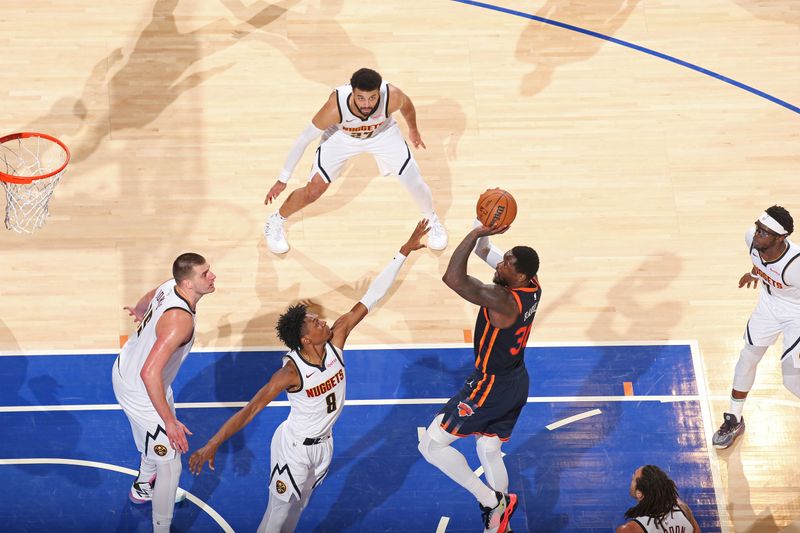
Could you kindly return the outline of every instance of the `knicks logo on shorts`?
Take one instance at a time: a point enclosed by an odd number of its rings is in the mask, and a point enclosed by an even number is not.
[[[153,449],[155,453],[159,456],[163,457],[164,456],[168,453],[168,451],[167,447],[161,444],[156,444]]]
[[[460,402],[457,406],[458,412],[459,417],[467,417],[473,415],[474,411],[472,407],[464,402]]]
[[[280,480],[276,480],[276,490],[279,494],[283,494],[285,493],[287,488],[284,482]]]

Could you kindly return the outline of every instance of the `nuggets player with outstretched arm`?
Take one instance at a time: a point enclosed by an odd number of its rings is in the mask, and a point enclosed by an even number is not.
[[[785,208],[775,205],[762,213],[745,235],[745,243],[748,247],[752,268],[739,279],[739,288],[746,286],[756,288],[761,280],[761,288],[758,303],[747,324],[744,335],[744,345],[735,368],[729,411],[724,413],[722,425],[711,439],[716,448],[728,448],[745,429],[743,406],[755,379],[757,366],[769,347],[783,333],[783,348],[780,358],[784,386],[796,396],[800,398],[800,247],[787,238],[794,230],[793,219]]]
[[[315,153],[308,183],[290,194],[277,212],[269,216],[265,224],[264,233],[269,249],[276,254],[286,253],[290,248],[283,228],[286,218],[318,199],[338,176],[346,161],[364,152],[372,154],[382,175],[394,174],[409,192],[421,211],[423,217],[429,220],[431,229],[427,242],[428,247],[435,250],[445,249],[447,242],[447,233],[435,212],[430,188],[423,180],[416,162],[391,114],[400,111],[409,127],[409,139],[415,148],[426,148],[417,127],[415,108],[410,98],[396,86],[388,84],[375,70],[361,68],[353,74],[348,84],[336,88],[292,147],[277,180],[267,193],[265,204],[269,204],[285,189],[289,179],[307,146],[321,135],[321,141]]]
[[[700,528],[689,506],[680,499],[676,485],[660,468],[654,465],[646,465],[634,470],[629,490],[630,496],[637,500],[637,504],[626,511],[625,516],[629,521],[617,527],[615,533],[701,533]]]
[[[138,323],[138,327],[125,344],[112,368],[112,382],[116,398],[130,422],[135,443],[142,457],[138,475],[131,488],[129,496],[134,503],[152,502],[152,516],[155,533],[169,533],[182,465],[180,455],[188,451],[187,434],[192,434],[176,417],[171,384],[192,347],[194,339],[196,305],[203,295],[214,292],[216,277],[203,257],[194,253],[185,253],[176,258],[172,267],[173,278],[144,295],[134,307],[125,307]]]
[[[489,243],[488,236],[505,232],[509,226],[487,228],[476,222],[476,227],[466,236],[453,253],[443,279],[447,286],[468,301],[481,306],[478,312],[474,334],[475,371],[469,376],[463,388],[444,406],[420,439],[419,449],[425,459],[475,496],[480,506],[485,532],[508,532],[510,518],[516,507],[516,494],[508,494],[508,475],[502,458],[501,444],[508,439],[527,399],[529,379],[524,360],[524,351],[541,295],[537,277],[539,259],[537,253],[528,246],[516,246],[504,254]],[[464,456],[451,445],[457,438],[476,434],[478,454],[489,485],[483,483],[468,465]],[[485,284],[467,274],[467,259],[474,248],[475,253],[495,269],[493,284]]]
[[[303,510],[307,505],[314,489],[320,484],[327,473],[333,450],[332,428],[341,413],[345,400],[346,373],[343,349],[349,334],[388,291],[406,258],[412,252],[425,246],[419,240],[428,233],[428,220],[422,220],[389,265],[373,280],[364,296],[350,311],[337,319],[331,327],[301,304],[290,307],[279,319],[276,329],[280,338],[290,350],[283,358],[283,365],[244,407],[230,418],[210,440],[190,458],[190,470],[198,475],[206,461],[213,470],[215,455],[220,445],[239,431],[282,392],[286,391],[290,406],[288,418],[275,429],[270,448],[269,502],[257,531],[263,533],[288,533],[294,531]]]

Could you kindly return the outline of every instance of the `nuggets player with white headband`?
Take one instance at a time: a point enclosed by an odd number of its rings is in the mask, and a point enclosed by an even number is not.
[[[740,354],[735,370],[729,412],[724,412],[724,421],[720,428],[713,436],[713,445],[718,448],[727,448],[746,429],[742,413],[745,400],[754,382],[757,366],[770,345],[783,333],[783,348],[780,358],[784,385],[793,394],[800,397],[800,247],[787,239],[793,231],[793,218],[785,208],[774,205],[761,214],[753,227],[746,232],[745,239],[753,266],[739,281],[739,288],[744,286],[757,288],[759,279],[762,283],[758,303],[747,324],[744,336],[745,345]]]
[[[196,305],[204,295],[215,291],[215,277],[204,257],[194,253],[184,253],[176,258],[172,267],[173,278],[147,293],[132,307],[125,307],[138,323],[137,331],[128,338],[113,366],[112,381],[116,398],[129,420],[136,445],[142,457],[139,473],[130,490],[130,499],[135,503],[152,502],[152,516],[155,533],[169,533],[182,466],[180,454],[188,451],[187,434],[192,434],[176,417],[171,385],[194,343]]]
[[[291,192],[278,211],[267,217],[264,232],[269,249],[276,254],[286,253],[289,249],[283,224],[287,218],[319,198],[337,178],[345,162],[361,153],[371,153],[375,159],[382,175],[394,174],[406,188],[418,206],[424,218],[429,219],[431,230],[426,245],[433,250],[443,250],[447,244],[447,233],[435,212],[430,189],[421,176],[418,166],[392,114],[398,111],[402,114],[409,128],[409,139],[415,148],[426,148],[417,127],[415,108],[410,98],[398,88],[389,84],[374,70],[363,68],[353,73],[349,84],[337,87],[294,144],[275,183],[267,193],[265,204],[271,203],[285,188],[306,147],[315,139],[322,136],[313,159],[313,164],[307,185]]]
[[[220,445],[239,431],[282,392],[286,391],[290,406],[288,418],[275,429],[270,448],[269,502],[257,531],[263,533],[285,533],[294,531],[303,510],[307,505],[314,489],[320,484],[327,473],[333,450],[332,428],[341,413],[345,400],[346,375],[343,349],[348,336],[389,289],[408,255],[425,246],[419,241],[428,231],[428,220],[422,220],[394,258],[372,282],[361,300],[330,327],[316,315],[308,313],[305,305],[300,304],[292,306],[280,316],[276,329],[280,338],[290,350],[283,358],[283,365],[242,409],[228,419],[207,444],[190,457],[190,470],[198,475],[207,461],[214,470],[215,455]]]

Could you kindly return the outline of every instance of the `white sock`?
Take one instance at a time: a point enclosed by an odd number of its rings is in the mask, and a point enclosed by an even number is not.
[[[420,450],[427,461],[438,468],[455,482],[470,492],[485,507],[494,508],[498,502],[494,491],[481,481],[470,468],[465,458],[460,452],[448,445],[444,445],[432,440],[429,435],[425,434],[422,438],[425,442],[420,442]]]
[[[157,463],[157,481],[153,491],[152,506],[152,517],[154,533],[169,533],[174,511],[175,498],[182,468],[181,458],[179,454],[171,460]]]
[[[415,162],[411,162],[402,175],[398,176],[399,181],[402,183],[410,194],[424,216],[430,220],[435,214],[432,196],[430,188],[424,181]]]
[[[144,454],[142,454],[141,458],[139,471],[135,482],[149,482],[156,474],[156,463],[152,461],[148,460]]]
[[[738,421],[740,421],[742,416],[743,408],[746,399],[737,399],[731,396],[730,408],[729,412],[735,415]]]
[[[502,456],[501,446],[502,442],[496,437],[490,437],[482,436],[478,438],[477,449],[477,453],[484,470],[484,472],[488,485],[496,491],[507,493],[509,484],[508,475]]]

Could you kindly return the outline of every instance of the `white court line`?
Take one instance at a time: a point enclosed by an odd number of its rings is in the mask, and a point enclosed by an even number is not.
[[[589,411],[568,417],[545,426],[549,430],[551,431],[577,421],[602,414],[602,411],[599,409],[594,409]]]
[[[441,516],[439,523],[436,530],[436,533],[444,533],[446,530],[447,526],[449,523],[450,518],[445,516]]]
[[[604,346],[661,346],[690,345],[696,341],[686,340],[667,340],[663,341],[610,341],[598,342],[590,341],[560,342],[556,341],[546,342],[531,341],[527,343],[526,347],[536,348],[551,347],[581,347]],[[348,345],[346,350],[374,350],[378,351],[400,349],[472,348],[474,344],[468,343],[402,343],[398,344],[380,344]],[[63,355],[115,355],[119,353],[119,347],[112,347],[107,349],[71,350],[34,350],[0,351],[0,356],[40,356]],[[283,346],[255,346],[253,347],[211,347],[193,348],[191,353],[211,353],[216,352],[227,353],[260,352],[264,351],[273,352],[284,352],[288,350]]]
[[[653,401],[665,403],[700,401],[701,397],[697,395],[653,395],[649,396],[561,396],[529,397],[526,403],[557,403],[638,402]],[[70,404],[66,405],[38,405],[0,406],[0,413],[5,412],[95,411],[120,410],[119,404]],[[445,404],[451,398],[408,398],[406,399],[371,399],[347,400],[345,405],[352,406],[412,405],[432,405]],[[184,409],[201,408],[242,408],[247,402],[239,402],[196,402],[176,403],[176,408]],[[289,401],[272,401],[267,407],[289,407]],[[792,402],[784,400],[777,401],[800,408],[800,402]]]
[[[712,456],[713,447],[711,430],[714,426],[710,411],[709,398],[707,390],[705,369],[697,341],[691,341],[690,348],[695,374],[699,397],[703,399],[699,402],[703,421],[708,457],[712,475],[713,484],[717,505],[718,514],[722,533],[728,533],[731,529],[727,526],[731,522],[727,510],[728,506],[724,491],[722,489],[722,480],[718,457]]]
[[[675,396],[663,395],[647,396],[565,396],[529,397],[526,403],[551,403],[614,402],[634,402],[655,401],[663,403],[699,401],[701,397],[690,395]],[[5,412],[95,411],[122,410],[118,404],[70,404],[66,405],[38,405],[0,406],[0,413]],[[372,399],[346,400],[346,406],[419,405],[432,405],[445,404],[451,398],[408,398],[406,399]],[[247,402],[239,402],[198,402],[176,403],[176,408],[182,409],[205,408],[242,408]],[[288,407],[290,402],[282,400],[271,402],[267,407]]]
[[[32,465],[55,464],[90,467],[108,470],[130,475],[134,477],[138,475],[138,471],[127,468],[107,463],[74,459],[54,458],[20,458],[18,459],[0,459],[0,465]],[[196,505],[205,512],[227,533],[234,533],[233,529],[218,512],[190,492],[186,491],[186,498]]]
[[[709,395],[653,395],[651,396],[613,396],[529,397],[526,403],[580,403],[647,402],[673,403],[698,401],[702,404],[704,400],[724,400],[730,397],[726,395],[713,396]],[[34,405],[0,406],[0,413],[11,412],[48,412],[83,411],[109,411],[122,410],[118,404],[73,404],[57,405]],[[409,399],[373,399],[347,400],[345,405],[350,406],[439,405],[444,404],[451,398],[413,398]],[[231,408],[242,408],[248,403],[240,400],[240,402],[198,402],[176,403],[176,408],[182,409]],[[768,398],[759,398],[760,403],[774,404],[800,409],[800,401]],[[272,401],[267,407],[289,407],[289,401]]]

